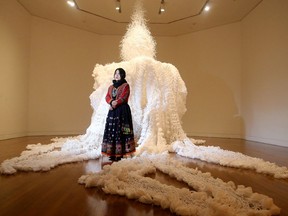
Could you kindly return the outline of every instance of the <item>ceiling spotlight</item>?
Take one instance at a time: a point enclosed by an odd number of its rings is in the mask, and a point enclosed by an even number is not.
[[[210,6],[206,5],[204,9],[205,11],[209,11],[210,10]]]
[[[67,0],[67,4],[71,7],[75,7],[75,2],[73,0],[69,0],[68,2]]]
[[[161,14],[165,12],[164,4],[164,0],[161,0],[159,11],[159,14]]]
[[[120,13],[121,13],[121,5],[120,0],[116,0],[116,5],[115,9]]]

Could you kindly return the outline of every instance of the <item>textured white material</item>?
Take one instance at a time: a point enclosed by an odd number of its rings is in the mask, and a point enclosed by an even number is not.
[[[60,164],[91,159],[99,158],[101,154],[101,144],[105,126],[105,122],[109,107],[105,101],[105,97],[108,87],[111,83],[115,69],[121,67],[125,69],[127,73],[126,79],[130,85],[130,95],[129,102],[132,113],[135,139],[138,144],[136,155],[140,155],[144,152],[149,153],[172,152],[176,152],[180,155],[191,158],[195,158],[214,163],[226,166],[253,169],[260,173],[265,173],[273,176],[276,178],[288,178],[288,169],[285,167],[280,167],[272,163],[215,147],[196,146],[195,143],[203,143],[203,140],[194,140],[188,139],[181,125],[181,119],[186,110],[186,104],[187,89],[176,67],[171,64],[160,62],[154,59],[155,55],[155,42],[146,26],[142,11],[139,5],[138,5],[126,34],[123,38],[121,46],[121,50],[122,62],[103,65],[97,64],[94,69],[93,74],[95,81],[94,87],[95,91],[90,95],[91,105],[94,111],[91,119],[91,123],[85,134],[77,137],[64,139],[55,139],[53,143],[48,145],[28,145],[27,150],[23,152],[20,157],[16,157],[5,161],[1,164],[0,173],[13,174],[18,170],[27,171],[46,171]]]
[[[282,167],[268,161],[264,161],[263,159],[253,157],[245,155],[241,153],[224,150],[219,147],[211,146],[197,146],[191,143],[188,139],[184,141],[177,141],[172,144],[173,151],[182,156],[192,158],[198,159],[212,163],[218,164],[224,166],[237,168],[241,168],[255,170],[256,172],[271,175],[275,178],[288,178],[288,171],[287,167],[282,166]]]
[[[77,181],[87,187],[101,187],[104,192],[110,194],[118,194],[126,197],[130,199],[135,199],[139,202],[161,206],[164,209],[170,209],[170,211],[179,215],[202,215],[209,216],[224,215],[229,216],[266,215],[276,215],[280,213],[280,209],[274,204],[272,199],[262,194],[254,193],[250,187],[237,186],[232,182],[227,183],[218,178],[213,178],[210,173],[203,173],[195,169],[189,168],[169,159],[163,155],[149,156],[147,155],[132,159],[128,159],[105,166],[103,170],[94,174],[84,175]],[[156,170],[160,171],[179,181],[186,183],[190,189],[186,188],[177,188],[172,185],[166,185],[154,179],[144,176],[148,174],[156,173]]]
[[[144,11],[142,5],[143,3],[140,1],[136,1],[135,9],[133,14],[131,18],[131,22],[128,27],[127,32],[123,38],[120,45],[121,51],[120,55],[123,61],[128,61],[135,57],[144,56],[154,58],[156,57],[156,43],[146,25],[146,22],[144,18]]]

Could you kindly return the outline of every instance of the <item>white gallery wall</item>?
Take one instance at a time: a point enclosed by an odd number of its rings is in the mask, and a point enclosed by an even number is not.
[[[187,111],[183,119],[183,127],[189,136],[241,137],[273,144],[288,146],[287,130],[288,126],[288,102],[285,96],[288,89],[284,82],[288,80],[287,73],[287,33],[288,20],[285,11],[287,7],[285,0],[270,1],[265,0],[242,21],[176,37],[155,37],[157,44],[157,60],[174,64],[179,70],[188,90]],[[6,69],[1,71],[0,113],[1,117],[0,139],[21,135],[72,134],[84,133],[89,124],[92,113],[89,97],[93,90],[94,79],[91,75],[96,63],[103,64],[120,61],[119,44],[122,36],[99,35],[29,15],[16,1],[12,0],[10,4],[1,2],[6,6],[0,8],[0,44],[8,44],[4,51],[0,50],[0,60]],[[13,11],[23,18],[12,24],[9,12]],[[8,34],[14,34],[23,35],[22,40],[12,40]],[[15,48],[14,54],[25,58],[15,58],[11,55],[5,55]],[[17,94],[16,84],[21,91],[20,95]],[[13,104],[6,100],[13,98]],[[267,55],[266,50],[273,53]],[[7,60],[3,62],[3,55]],[[21,79],[14,79],[21,75]],[[14,71],[15,64],[18,69]]]
[[[176,63],[188,90],[187,107],[187,112],[184,117],[183,125],[185,130],[188,135],[193,136],[197,135],[202,136],[225,137],[241,137],[242,129],[242,118],[240,114],[241,98],[241,40],[240,23],[235,23],[181,36],[177,38],[178,55],[174,55],[177,59]]]
[[[271,1],[265,0],[242,21],[242,46],[243,50],[242,55],[242,89],[243,101],[242,101],[244,125],[245,125],[243,137],[247,139],[279,145],[288,146],[288,12],[288,0],[283,0]]]
[[[45,20],[33,17],[32,21],[31,42],[30,74],[29,79],[29,98],[28,131],[30,135],[53,134],[72,134],[83,133],[88,125],[92,111],[90,107],[89,95],[92,93],[93,80],[91,73],[95,64],[101,56],[100,38],[98,35]]]
[[[0,139],[22,136],[26,135],[27,131],[28,111],[28,86],[29,66],[30,52],[31,16],[26,10],[15,1],[0,1]]]

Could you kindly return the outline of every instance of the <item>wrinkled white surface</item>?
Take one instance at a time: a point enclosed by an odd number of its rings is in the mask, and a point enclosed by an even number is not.
[[[128,27],[127,31],[122,40],[120,46],[121,50],[120,55],[122,60],[127,61],[131,60],[136,57],[139,56],[144,56],[152,58],[156,58],[156,43],[151,34],[147,26],[146,27],[146,22],[144,18],[144,12],[142,8],[142,2],[138,1],[136,1],[135,11],[132,16],[131,18],[131,22]]]
[[[121,67],[125,69],[127,73],[126,79],[130,85],[130,95],[129,102],[132,113],[135,139],[138,144],[136,154],[140,155],[144,152],[148,153],[175,152],[183,156],[191,158],[195,158],[225,166],[244,168],[256,170],[257,172],[271,175],[277,178],[288,178],[288,169],[285,167],[280,167],[275,164],[241,154],[214,147],[196,146],[195,144],[205,142],[201,140],[188,139],[181,125],[181,119],[186,110],[186,103],[187,89],[176,67],[171,64],[160,62],[154,59],[156,54],[155,49],[155,42],[146,26],[142,11],[139,5],[136,11],[132,17],[132,21],[121,43],[121,56],[124,61],[103,65],[97,64],[94,69],[93,74],[95,81],[94,87],[95,91],[90,95],[91,105],[93,109],[93,114],[91,119],[91,123],[85,134],[80,136],[63,139],[55,139],[53,143],[46,145],[37,144],[27,146],[27,150],[22,152],[21,156],[6,160],[0,165],[0,173],[13,174],[18,170],[27,171],[46,171],[60,164],[99,158],[101,154],[101,146],[107,113],[109,108],[105,100],[108,87],[111,83],[115,69]]]
[[[240,185],[236,186],[232,181],[227,183],[218,178],[213,178],[210,173],[203,173],[195,169],[186,167],[181,164],[174,161],[163,155],[150,155],[142,156],[132,159],[126,159],[111,165],[104,166],[103,170],[97,173],[81,176],[78,182],[88,187],[101,187],[104,192],[110,194],[116,194],[148,204],[152,204],[160,206],[164,209],[170,209],[170,211],[179,215],[202,215],[209,216],[224,215],[229,216],[266,215],[276,215],[280,213],[280,209],[274,204],[272,199],[262,194],[254,193],[251,188]],[[190,189],[186,188],[179,188],[165,184],[144,175],[156,173],[156,170],[160,171],[179,181],[186,183]]]
[[[271,175],[275,178],[288,178],[288,171],[287,167],[282,166],[282,167],[268,161],[264,161],[263,159],[253,157],[245,155],[241,153],[221,149],[220,147],[210,146],[197,146],[193,144],[190,140],[187,139],[183,141],[177,141],[172,144],[173,151],[182,156],[190,158],[198,159],[209,162],[229,167],[249,169],[254,170],[258,173],[261,173]]]

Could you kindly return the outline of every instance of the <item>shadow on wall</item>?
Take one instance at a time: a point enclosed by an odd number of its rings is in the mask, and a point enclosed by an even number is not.
[[[184,129],[188,136],[201,136],[224,137],[239,138],[243,137],[244,127],[243,119],[241,115],[232,90],[223,79],[207,73],[202,73],[196,72],[191,74],[189,80],[185,79],[185,81],[188,93],[186,104],[187,110],[183,118],[183,123]]]

